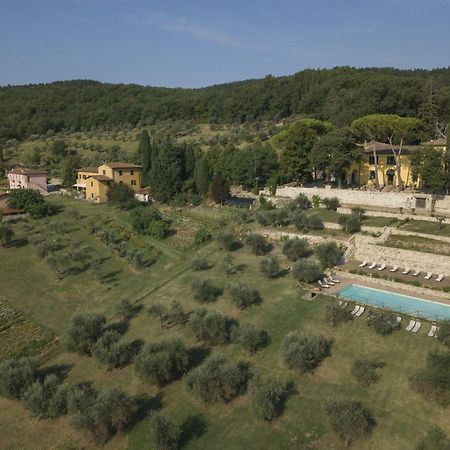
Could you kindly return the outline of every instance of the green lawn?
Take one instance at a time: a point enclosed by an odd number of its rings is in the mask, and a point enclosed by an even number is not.
[[[412,220],[413,221],[408,221],[400,227],[402,230],[422,233],[427,234],[439,235],[444,236],[450,237],[450,224],[442,223],[438,228],[438,223],[434,221],[432,222],[428,221]]]
[[[427,238],[415,236],[401,235],[392,235],[382,244],[385,246],[418,251],[433,253],[439,255],[450,255],[450,243],[446,242],[436,239]]]
[[[185,449],[299,449],[346,448],[328,428],[324,407],[329,400],[347,398],[360,400],[373,410],[377,423],[371,437],[354,445],[359,449],[411,449],[432,425],[438,425],[450,434],[448,411],[425,401],[409,387],[408,377],[419,367],[424,365],[428,351],[442,348],[440,343],[425,336],[426,323],[417,336],[400,330],[387,337],[378,336],[366,323],[365,315],[335,329],[329,327],[322,318],[325,304],[335,300],[322,296],[310,302],[302,299],[303,292],[289,275],[275,280],[264,279],[259,270],[260,258],[250,254],[246,246],[232,253],[236,263],[244,267],[242,273],[226,276],[219,265],[225,254],[213,242],[197,250],[180,248],[169,241],[160,241],[158,249],[161,253],[157,263],[139,273],[130,270],[127,264],[81,228],[72,237],[85,240],[98,252],[105,252],[112,269],[120,270],[115,283],[100,286],[87,272],[58,281],[45,262],[38,259],[31,245],[0,249],[0,275],[1,295],[32,315],[37,322],[63,336],[70,316],[76,310],[104,312],[114,322],[114,307],[121,298],[129,298],[143,305],[141,312],[129,322],[125,335],[126,339],[150,342],[170,337],[180,337],[190,347],[200,347],[186,327],[178,326],[161,332],[158,319],[147,314],[146,309],[157,302],[167,303],[177,299],[188,312],[200,306],[193,301],[190,285],[194,277],[208,277],[226,291],[215,303],[207,305],[237,319],[242,323],[251,323],[266,330],[270,337],[269,345],[254,355],[246,355],[236,343],[211,349],[212,354],[224,354],[230,361],[248,361],[253,372],[270,374],[295,385],[295,392],[288,398],[283,415],[270,425],[255,419],[247,395],[241,395],[228,404],[206,406],[187,391],[183,380],[178,380],[160,389],[137,380],[131,365],[123,369],[107,371],[90,358],[61,351],[46,365],[68,367],[67,382],[91,381],[98,387],[119,386],[151,405],[159,404],[180,425],[190,420],[198,424],[185,437]],[[96,448],[71,429],[66,418],[49,421],[32,420],[28,413],[16,402],[0,399],[0,431],[5,448],[35,449],[39,434],[45,435],[42,448],[74,448],[68,445],[74,442],[87,448]],[[333,339],[332,356],[311,374],[299,375],[285,368],[282,361],[280,347],[283,338],[288,331],[320,334]],[[386,363],[378,383],[367,389],[359,388],[350,374],[351,365],[356,358],[375,358]],[[124,435],[118,435],[103,448],[136,450],[149,447],[144,413]],[[232,305],[227,287],[238,279],[261,291],[263,303],[241,312]],[[93,205],[62,198],[51,199],[66,209],[54,220],[62,220],[72,207],[86,215],[101,213],[126,224],[123,214],[106,205]],[[207,255],[213,267],[205,272],[192,272],[188,264],[194,254]],[[185,213],[200,226],[203,215],[221,219],[217,209],[195,208]],[[278,244],[272,252],[282,258]]]

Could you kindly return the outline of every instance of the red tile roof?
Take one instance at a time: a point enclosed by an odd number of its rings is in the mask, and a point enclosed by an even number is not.
[[[111,178],[105,175],[92,175],[87,179],[92,178],[99,181],[114,181]]]
[[[122,162],[108,162],[110,163],[105,163],[103,164],[113,169],[141,169],[141,167],[142,166],[133,164]]]

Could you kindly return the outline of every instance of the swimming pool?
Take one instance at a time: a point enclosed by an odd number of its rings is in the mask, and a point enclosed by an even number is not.
[[[409,315],[425,318],[432,320],[439,320],[450,319],[450,305],[400,294],[390,292],[362,286],[355,284],[351,284],[338,291],[337,295],[346,299],[363,303],[370,305],[392,310]]]

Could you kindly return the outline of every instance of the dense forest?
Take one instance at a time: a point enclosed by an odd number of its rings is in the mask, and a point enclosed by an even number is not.
[[[370,68],[360,69],[341,67],[332,69],[306,70],[291,76],[278,77],[268,76],[263,79],[243,81],[195,89],[147,87],[136,85],[108,84],[87,80],[64,81],[47,84],[19,86],[7,86],[0,88],[0,139],[24,139],[33,134],[45,134],[49,129],[57,132],[65,129],[74,131],[85,130],[101,127],[138,126],[154,124],[160,121],[181,119],[214,123],[242,123],[267,120],[277,120],[293,115],[329,121],[338,126],[348,125],[356,118],[373,113],[395,114],[420,118],[426,123],[440,121],[447,123],[450,116],[450,68],[430,70],[401,70],[386,68]]]

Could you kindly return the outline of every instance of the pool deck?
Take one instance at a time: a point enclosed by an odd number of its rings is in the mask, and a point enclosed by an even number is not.
[[[367,287],[410,296],[422,299],[433,301],[444,304],[450,305],[449,293],[437,292],[430,289],[408,285],[386,280],[376,279],[370,279],[362,275],[352,274],[345,272],[337,272],[335,276],[340,282],[340,283],[326,289],[322,289],[321,292],[330,294],[334,294],[344,287],[353,284],[357,284],[361,286]]]

